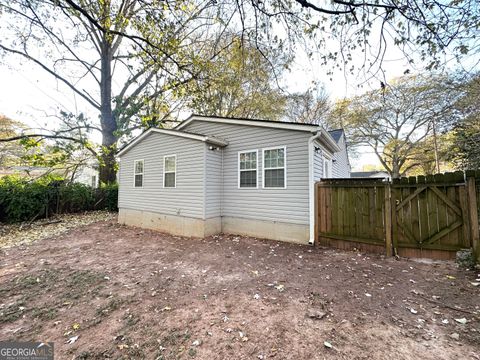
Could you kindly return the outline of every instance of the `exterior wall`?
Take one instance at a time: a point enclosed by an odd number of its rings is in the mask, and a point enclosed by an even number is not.
[[[309,225],[295,224],[283,222],[248,219],[233,217],[222,217],[222,232],[227,233],[251,236],[259,238],[263,238],[303,244],[308,244],[309,238]]]
[[[310,181],[308,141],[312,134],[308,132],[209,122],[197,120],[189,124],[184,130],[225,139],[230,144],[222,149],[199,141],[166,134],[152,133],[121,156],[119,176],[119,222],[131,225],[187,236],[202,237],[222,232],[239,234],[299,243],[308,243],[310,236],[310,204],[309,187]],[[286,189],[263,189],[263,148],[286,146]],[[257,188],[238,188],[238,151],[258,150],[257,175]],[[163,188],[163,156],[175,154],[177,159],[176,188]],[[324,148],[319,141],[314,144],[322,149],[313,155],[313,174],[315,181],[322,177]],[[134,188],[134,161],[144,159],[144,188]],[[332,166],[332,176],[338,176],[339,172]]]
[[[204,219],[204,198],[205,194],[204,187],[204,159],[206,146],[203,142],[166,134],[152,133],[123,155],[120,160],[119,183],[119,208],[190,218]],[[163,156],[176,154],[176,188],[163,188]],[[134,160],[144,159],[144,181],[142,189],[133,187],[134,171]]]
[[[192,218],[181,216],[161,214],[149,211],[119,208],[118,222],[122,224],[166,232],[170,234],[193,237],[198,237],[202,238],[212,234],[205,231],[207,228],[205,220]]]
[[[309,221],[309,182],[308,159],[308,140],[311,134],[307,132],[229,124],[217,123],[198,120],[192,122],[182,130],[193,132],[225,139],[230,143],[223,150],[223,185],[222,216],[226,218],[267,221],[308,225]],[[275,146],[286,146],[287,162],[287,189],[262,189],[262,172],[263,166],[262,149]],[[253,150],[258,148],[257,189],[238,188],[238,151]],[[208,207],[207,214],[215,213]],[[225,225],[222,230],[226,231]]]
[[[322,145],[317,141],[315,141],[314,144],[314,148],[319,146],[321,150],[313,153],[313,171],[314,181],[319,181],[323,176],[323,154],[324,150]]]
[[[210,150],[210,147],[207,143],[205,153],[205,219],[220,217],[222,212],[222,202],[223,188],[222,184],[223,180],[223,171],[222,167],[223,161],[223,149],[214,147],[216,150]]]
[[[314,181],[319,181],[323,176],[323,161],[325,152],[332,158],[331,169],[331,178],[350,178],[350,166],[346,146],[345,139],[343,135],[338,144],[341,149],[341,151],[333,154],[333,155],[325,150],[321,144],[317,141],[314,143],[315,147],[320,147],[322,151],[314,152],[314,159],[313,163],[314,169]]]
[[[334,154],[333,159],[336,161],[332,165],[332,176],[335,178],[350,178],[350,174],[351,170],[349,161],[348,156],[346,144],[344,135],[342,136],[338,144],[341,149],[341,151]]]
[[[94,187],[98,187],[98,177],[99,173],[97,169],[92,166],[85,166],[78,170],[74,179],[75,182],[81,183],[90,186]]]

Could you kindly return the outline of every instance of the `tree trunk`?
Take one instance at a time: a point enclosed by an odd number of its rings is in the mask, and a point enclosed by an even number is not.
[[[115,133],[117,129],[117,124],[112,109],[112,76],[111,72],[112,52],[110,41],[104,38],[102,46],[101,63],[101,78],[100,82],[101,104],[101,113],[102,145],[99,174],[99,180],[103,183],[112,183],[116,181],[116,163],[115,158],[116,146],[118,139]]]

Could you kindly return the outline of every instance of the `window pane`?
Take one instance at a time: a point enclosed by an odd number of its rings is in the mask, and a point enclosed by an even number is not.
[[[278,158],[278,166],[280,167],[284,167],[285,152],[284,149],[279,149]]]
[[[135,164],[135,172],[136,174],[143,173],[143,161],[136,161]]]
[[[141,174],[139,175],[135,175],[135,181],[134,179],[135,183],[134,186],[137,187],[142,187],[143,185],[143,175]]]
[[[164,186],[165,187],[174,187],[176,186],[175,181],[175,173],[165,173]]]
[[[171,157],[165,157],[165,171],[175,171],[176,169],[176,163],[175,165],[176,158],[173,156],[169,156]]]
[[[284,173],[285,169],[276,169],[274,170],[265,170],[265,187],[284,187],[285,185]]]
[[[240,168],[241,170],[248,169],[248,170],[252,169],[256,169],[256,165],[257,159],[256,152],[250,152],[248,153],[240,153]]]
[[[265,168],[269,168],[284,167],[284,161],[285,153],[284,149],[273,149],[271,150],[265,150],[264,155],[265,156],[264,163]]]
[[[241,171],[240,174],[240,187],[256,187],[257,185],[257,174],[256,170],[252,170],[254,171]]]

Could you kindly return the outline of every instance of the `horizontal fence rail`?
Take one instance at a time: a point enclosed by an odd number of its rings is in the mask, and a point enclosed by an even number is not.
[[[389,255],[398,255],[412,257],[454,258],[456,251],[473,247],[477,259],[479,259],[478,215],[480,172],[468,171],[397,179],[390,181],[386,179],[326,179],[316,183],[316,236],[319,244],[347,249],[358,248],[366,251],[383,252]]]

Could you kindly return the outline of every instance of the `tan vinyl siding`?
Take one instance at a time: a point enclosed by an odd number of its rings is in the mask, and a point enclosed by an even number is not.
[[[124,154],[120,160],[119,183],[119,208],[148,211],[157,213],[197,218],[203,219],[204,215],[204,165],[205,143],[198,141],[165,134],[152,133]],[[176,188],[163,188],[163,159],[164,155],[176,155],[177,166],[176,171]],[[144,179],[142,188],[134,188],[133,183],[134,160],[144,159]]]
[[[223,149],[223,169],[224,181],[223,185],[222,216],[302,224],[309,224],[309,214],[308,141],[311,134],[307,132],[240,125],[208,122],[198,120],[191,123],[182,130],[226,139],[230,144]],[[287,160],[287,189],[262,189],[262,171],[263,167],[262,148],[269,148],[275,146],[286,146]],[[259,162],[258,166],[258,189],[248,188],[238,189],[238,151],[258,149]],[[211,207],[218,206],[208,203],[207,205],[206,214],[216,213]]]

